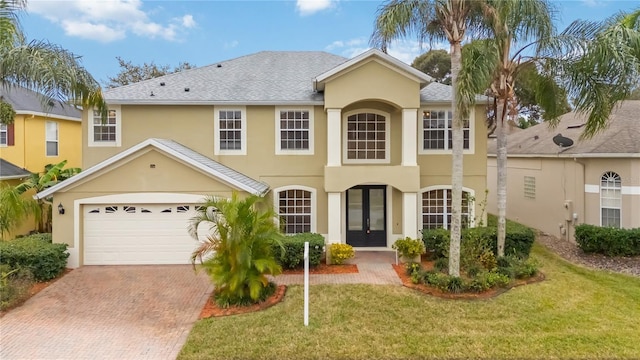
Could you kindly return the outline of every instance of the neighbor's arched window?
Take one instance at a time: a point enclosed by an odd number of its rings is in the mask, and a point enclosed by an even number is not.
[[[601,226],[606,226],[620,228],[621,226],[621,207],[622,199],[621,188],[622,190],[621,182],[621,178],[616,172],[607,172],[602,175],[600,187],[601,209]]]
[[[282,231],[286,234],[291,234],[311,232],[316,232],[315,210],[315,206],[316,193],[315,189],[303,186],[288,186],[279,188],[274,190],[275,197],[274,201],[279,218]]]
[[[449,229],[451,225],[452,203],[452,191],[450,186],[444,186],[440,187],[431,187],[423,189],[421,196],[422,229],[429,229],[442,228]],[[470,200],[473,196],[473,191],[470,189],[463,190],[462,209],[462,228],[471,226],[473,207]]]

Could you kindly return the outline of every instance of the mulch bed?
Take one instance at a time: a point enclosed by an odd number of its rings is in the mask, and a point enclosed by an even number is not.
[[[248,306],[234,306],[227,308],[220,308],[215,302],[213,296],[209,296],[205,305],[200,314],[199,319],[203,319],[213,317],[218,317],[242,314],[254,312],[266,309],[282,301],[286,292],[286,285],[279,285],[274,294],[262,302]],[[329,265],[322,263],[316,267],[308,269],[310,274],[335,274],[358,273],[357,265],[353,264],[333,265]],[[303,274],[305,269],[287,269],[281,274],[288,275]]]
[[[411,277],[406,272],[404,264],[398,264],[400,265],[391,264],[404,286],[421,292],[429,295],[447,299],[476,300],[481,300],[495,297],[515,287],[540,282],[545,279],[544,273],[540,272],[534,277],[526,279],[519,279],[514,282],[507,288],[495,288],[479,293],[471,293],[467,292],[459,293],[453,293],[445,292],[435,287],[423,284],[415,284],[411,281]],[[422,262],[423,268],[429,269],[433,267],[431,262]]]

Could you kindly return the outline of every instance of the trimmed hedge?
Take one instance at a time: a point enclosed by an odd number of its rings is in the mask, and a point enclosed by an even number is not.
[[[531,229],[525,226],[515,222],[507,220],[506,227],[505,250],[505,255],[515,255],[521,257],[528,257],[535,238],[535,232]],[[473,244],[481,243],[490,245],[493,253],[497,255],[497,226],[495,220],[489,217],[489,227],[482,227],[463,229],[461,236],[461,243],[462,251],[464,251],[465,243],[471,240]],[[425,229],[423,232],[423,240],[428,251],[434,252],[436,257],[448,257],[450,233],[447,229]]]
[[[276,259],[283,268],[291,268],[302,267],[304,264],[304,244],[307,240],[309,243],[309,265],[312,267],[318,266],[320,263],[325,243],[324,238],[322,235],[314,233],[301,233],[289,236],[285,236],[282,242],[284,249],[284,254],[279,246],[275,245],[273,249]]]
[[[9,241],[0,242],[0,264],[4,264],[8,265],[12,268],[24,268],[29,270],[33,274],[34,280],[40,282],[52,279],[60,275],[66,267],[69,255],[66,251],[68,246],[65,244],[54,244],[43,241],[42,236],[38,235],[36,236],[29,236]]]
[[[620,229],[609,227],[603,227],[585,224],[575,226],[575,239],[578,246],[586,253],[597,253],[609,256],[635,256],[640,255],[640,228],[630,229]]]
[[[36,233],[29,235],[19,236],[16,238],[26,238],[24,237],[36,239],[48,243],[52,243],[52,234],[50,233]]]

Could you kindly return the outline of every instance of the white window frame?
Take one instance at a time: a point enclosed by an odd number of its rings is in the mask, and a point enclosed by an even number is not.
[[[214,146],[214,155],[246,155],[248,146],[247,139],[247,117],[246,106],[220,107],[215,106],[214,109],[214,139],[215,137]],[[221,111],[241,111],[241,148],[231,150],[225,149],[221,149],[220,144],[221,144],[220,133],[221,130],[220,125],[220,117],[219,115]]]
[[[45,121],[45,157],[58,157],[60,152],[59,145],[59,124],[54,121]],[[56,143],[56,154],[49,154],[48,143]],[[55,126],[55,138],[50,138],[49,126]]]
[[[314,107],[275,107],[275,155],[314,155]],[[282,131],[281,126],[280,112],[292,111],[296,112],[305,111],[309,113],[309,127],[308,131],[309,137],[309,145],[308,149],[281,149],[281,135]]]
[[[599,185],[600,209],[599,214],[600,222],[600,226],[604,226],[602,220],[602,210],[606,208],[607,209],[619,210],[618,211],[620,223],[618,228],[622,228],[622,178],[617,172],[611,171],[606,171],[601,175]],[[603,205],[603,190],[617,190],[618,198],[615,200],[619,200],[620,206],[618,207],[609,206],[605,207]],[[618,187],[614,186],[608,186],[602,187],[602,181],[605,176],[609,176],[614,174],[620,182]],[[608,199],[613,199],[609,197]]]
[[[116,114],[115,118],[116,122],[115,127],[116,133],[116,137],[115,141],[95,141],[94,136],[94,117],[93,110],[89,110],[87,122],[88,126],[88,147],[121,147],[122,137],[121,132],[122,118],[121,105],[109,105],[108,110],[114,110]]]
[[[4,143],[2,142],[0,142],[0,147],[7,147],[8,145],[8,125],[6,124],[0,124],[0,133],[4,133],[5,135],[5,139]]]
[[[288,190],[301,190],[305,191],[310,192],[311,200],[310,228],[311,233],[317,233],[317,190],[311,187],[300,185],[287,185],[289,186],[284,186],[273,189],[274,205],[274,209],[277,215],[278,220],[277,221],[279,227],[280,225],[280,212],[279,210],[280,192]],[[292,233],[287,235],[293,235]]]
[[[445,149],[424,149],[424,130],[423,111],[444,111],[447,117],[444,123],[448,125],[448,112],[452,111],[450,107],[428,107],[426,108],[420,108],[418,112],[418,124],[419,122],[418,131],[418,154],[451,154],[453,150],[448,148],[449,138],[449,132],[450,128],[446,127],[444,129],[444,139]],[[475,154],[475,109],[469,109],[469,115],[468,119],[469,123],[469,149],[463,149],[463,154]]]
[[[343,155],[343,164],[389,164],[391,159],[390,154],[390,144],[391,140],[390,135],[390,114],[376,109],[364,108],[347,112],[343,114],[342,125],[342,129],[343,137],[342,141]],[[362,113],[371,113],[385,117],[385,159],[348,159],[348,118],[349,116]]]
[[[436,190],[452,190],[452,185],[433,185],[435,186],[430,186],[420,189],[419,197],[418,202],[418,223],[419,229],[424,229],[423,216],[423,196],[425,192]],[[469,202],[469,211],[468,215],[469,219],[469,228],[475,227],[475,202]],[[475,192],[472,188],[463,187],[461,191],[468,193],[470,197],[475,199]],[[445,212],[443,215],[443,228],[448,229],[448,220],[447,222],[448,214],[445,208]],[[444,199],[444,206],[446,209],[446,199]]]

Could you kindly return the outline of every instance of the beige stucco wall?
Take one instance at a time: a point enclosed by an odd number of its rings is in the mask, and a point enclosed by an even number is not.
[[[520,158],[510,157],[508,161],[507,198],[507,218],[514,220],[564,239],[573,241],[574,225],[582,223],[600,225],[600,193],[585,193],[585,184],[599,186],[602,174],[607,171],[615,171],[622,177],[622,187],[640,185],[637,169],[640,159],[540,158]],[[622,194],[622,228],[640,227],[640,195]],[[489,191],[488,211],[497,214],[496,189],[496,164],[495,157],[489,157],[487,179]],[[524,176],[535,177],[535,199],[525,198],[524,193]],[[573,208],[571,212],[564,207],[565,200],[571,200]],[[573,213],[577,214],[577,220],[573,222]],[[567,217],[572,220],[567,222]]]
[[[325,90],[325,108],[344,108],[353,103],[363,100],[383,100],[401,108],[419,108],[419,82],[404,75],[375,59],[370,60],[349,70],[335,75],[326,81]]]

